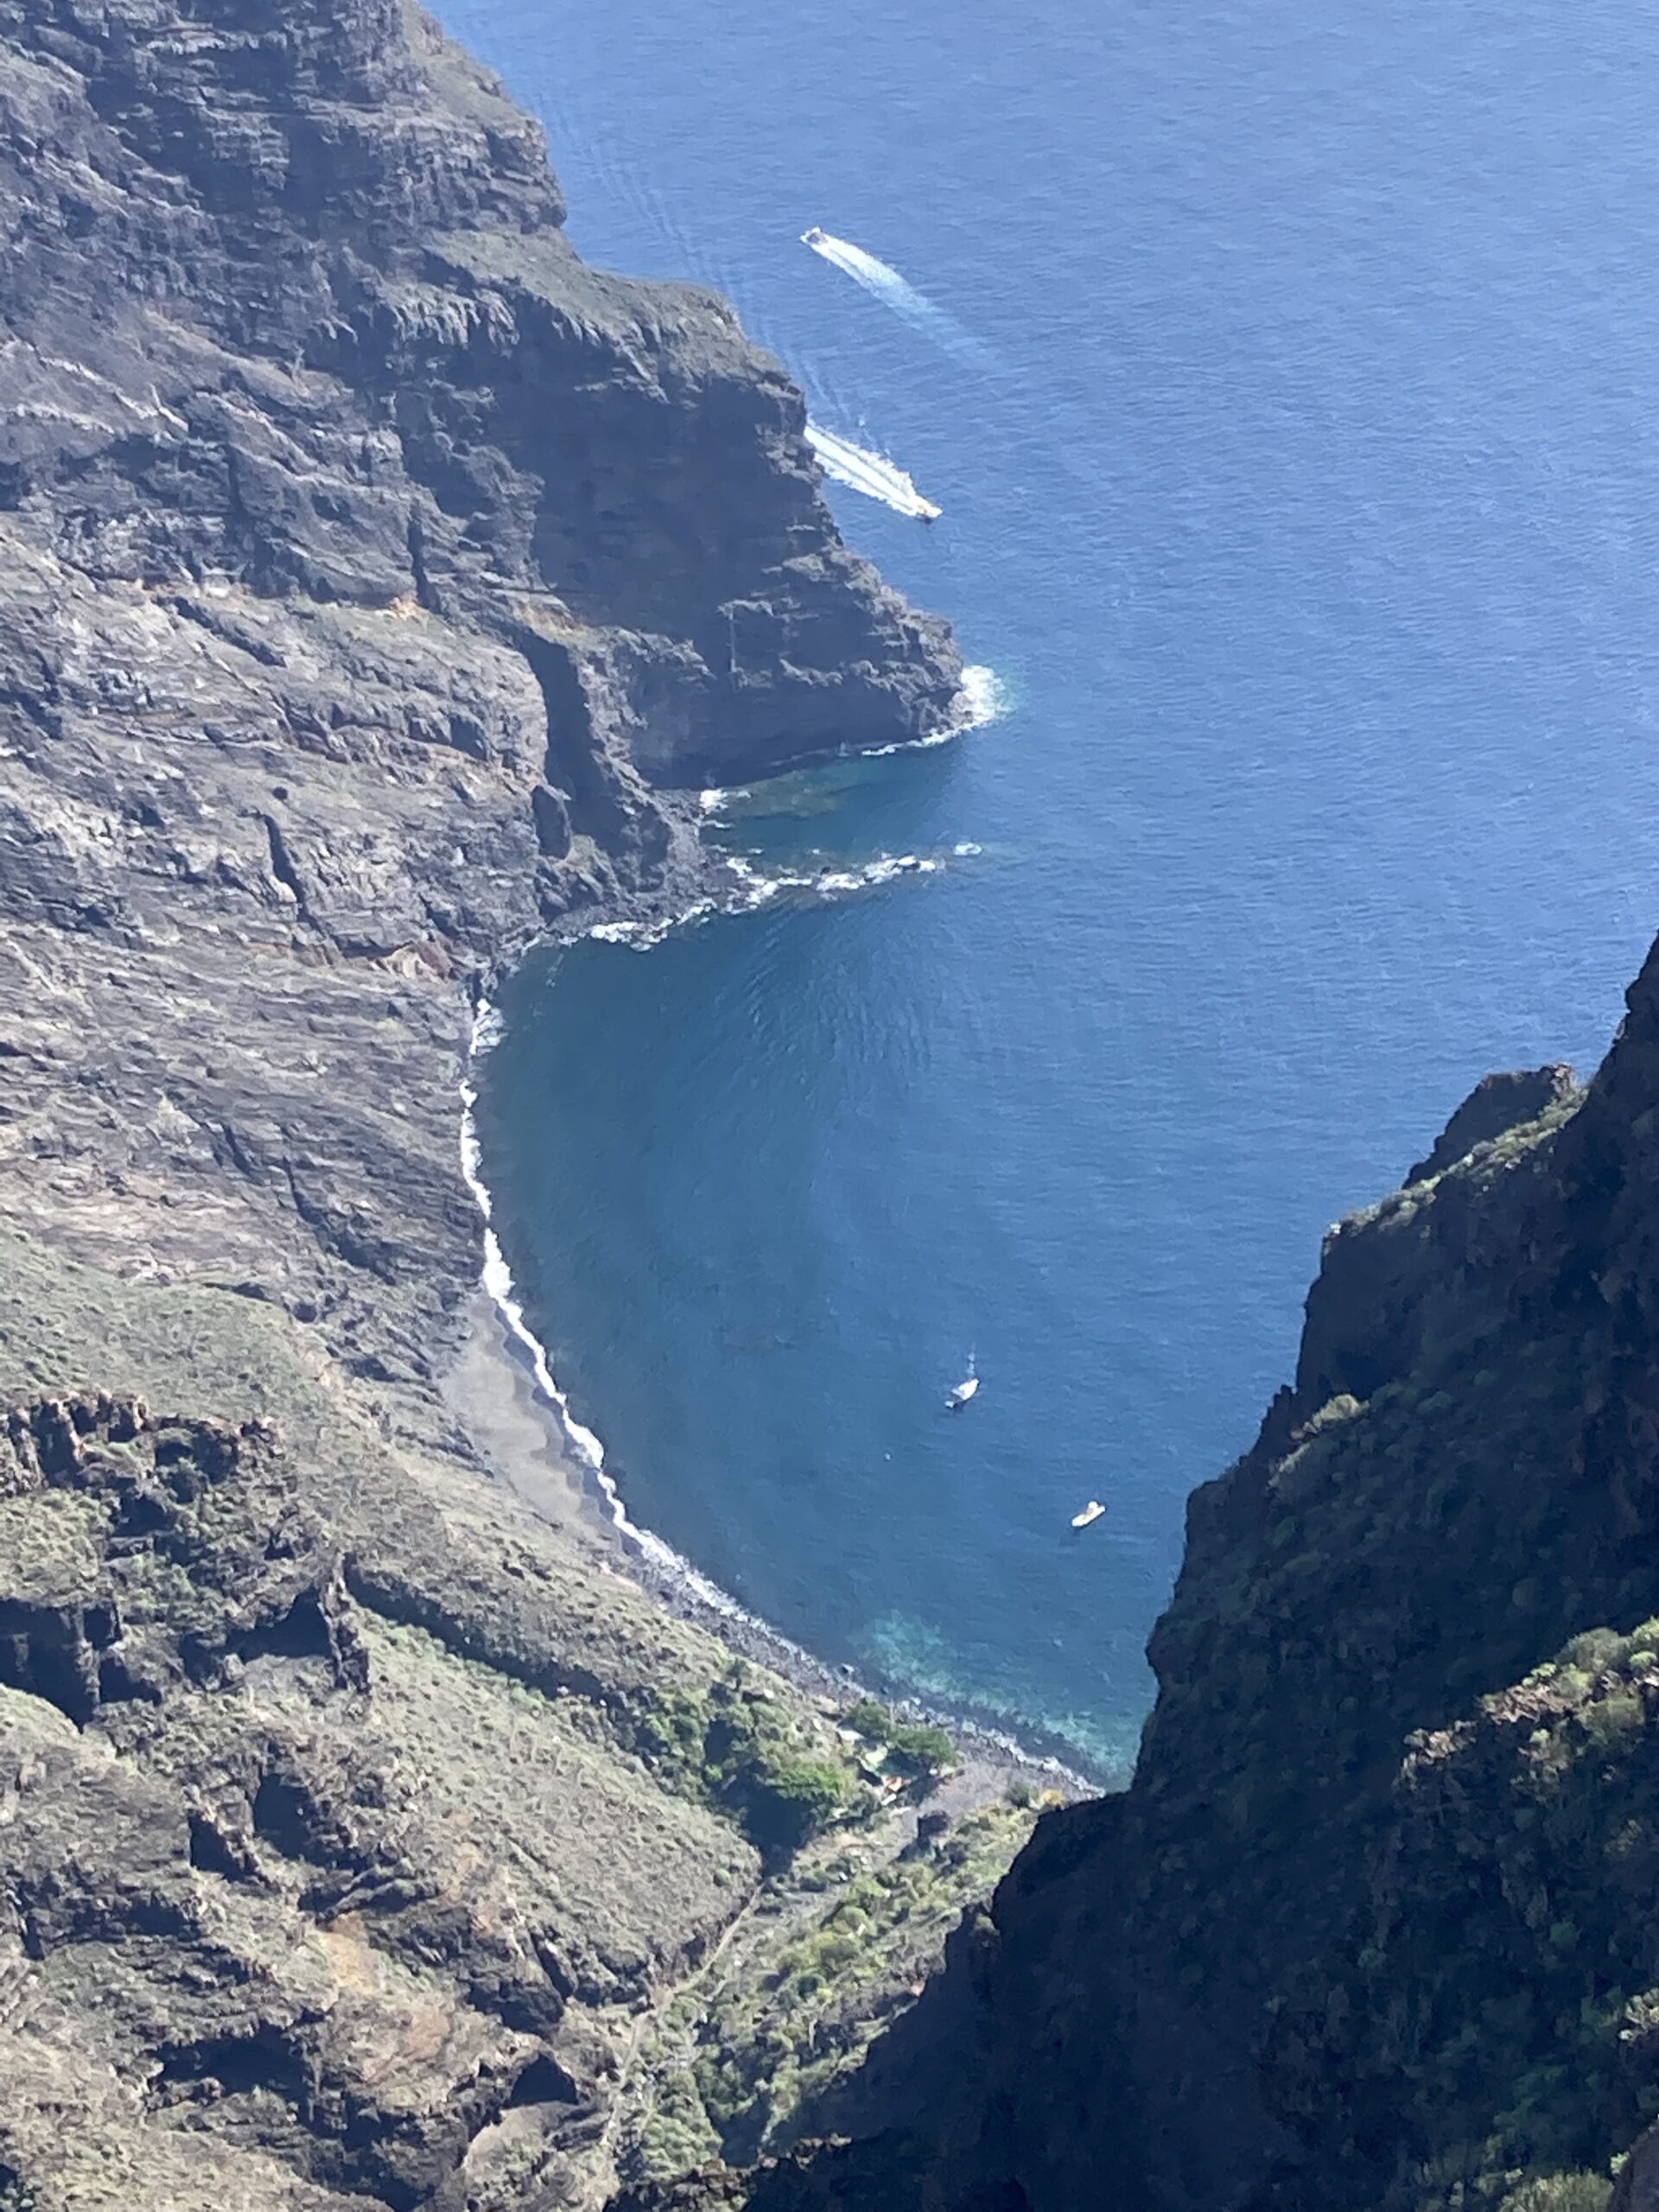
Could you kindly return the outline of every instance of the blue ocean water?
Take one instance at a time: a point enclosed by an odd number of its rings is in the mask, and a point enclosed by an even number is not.
[[[1001,675],[1007,711],[955,747],[842,767],[763,794],[723,834],[778,864],[937,855],[938,873],[696,928],[648,952],[591,944],[521,978],[486,1076],[481,1135],[508,1256],[561,1378],[605,1440],[630,1509],[745,1602],[816,1649],[1122,1770],[1150,1694],[1141,1648],[1178,1565],[1185,1495],[1242,1448],[1294,1357],[1300,1303],[1327,1223],[1390,1187],[1483,1071],[1560,1056],[1594,1063],[1659,915],[1659,149],[1654,6],[1546,0],[448,0],[445,19],[545,121],[582,250],[602,264],[717,284],[801,378],[824,426],[889,451],[946,513],[931,531],[836,489],[844,531]],[[798,242],[815,223],[890,263],[943,321],[864,289]],[[984,1389],[960,1416],[940,1402],[974,1353]],[[1079,1536],[1069,1516],[1097,1495],[1109,1516]]]

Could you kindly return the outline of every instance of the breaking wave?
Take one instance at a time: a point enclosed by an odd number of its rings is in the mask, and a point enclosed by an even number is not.
[[[985,664],[966,666],[950,720],[938,729],[923,736],[873,747],[848,747],[839,757],[844,760],[883,759],[902,752],[932,749],[998,720],[1008,710],[1011,696],[995,670]],[[765,785],[703,788],[698,794],[699,811],[717,828],[733,810]],[[640,925],[601,925],[601,928],[628,932]],[[796,772],[808,776],[815,772],[810,769]]]
[[[984,664],[970,664],[964,667],[961,693],[963,719],[960,727],[964,729],[979,727],[1000,718],[1007,709],[1007,694],[995,669]]]
[[[834,480],[884,504],[899,514],[914,518],[933,519],[942,512],[937,505],[920,495],[911,476],[888,458],[826,430],[809,420],[804,435],[828,475]]]
[[[932,339],[941,348],[978,368],[994,370],[998,365],[994,353],[957,321],[888,264],[854,244],[815,227],[802,234],[803,243]]]
[[[788,892],[827,899],[847,896],[907,876],[926,877],[942,873],[947,862],[939,855],[906,854],[880,856],[871,861],[854,866],[831,865],[816,869],[762,872],[741,855],[728,855],[727,865],[743,890],[745,905],[755,908]]]
[[[701,899],[677,914],[597,924],[583,933],[589,939],[642,952],[650,951],[675,934],[716,914],[753,912],[788,893],[801,899],[830,899],[853,895],[905,877],[923,878],[940,874],[948,864],[945,856],[921,854],[886,855],[857,865],[828,864],[810,870],[793,869],[763,871],[743,855],[728,854],[721,857],[734,889],[729,898]],[[952,847],[950,857],[976,857],[983,849],[969,842]]]
[[[951,742],[954,739],[998,720],[1007,710],[1007,694],[995,671],[986,665],[966,666],[951,717],[941,728],[920,738],[899,741],[887,746],[867,749],[861,757],[882,758],[904,751],[929,749]]]
[[[525,1357],[539,1392],[552,1409],[574,1457],[596,1489],[614,1526],[640,1557],[661,1577],[687,1592],[710,1613],[747,1628],[792,1662],[817,1670],[810,1655],[712,1582],[658,1535],[632,1521],[607,1467],[601,1438],[576,1417],[552,1372],[544,1347],[531,1328],[493,1224],[492,1196],[483,1179],[476,1119],[478,1063],[502,1039],[503,1019],[488,998],[480,997],[474,1010],[462,1084],[459,1144],[462,1177],[484,1223],[482,1286]],[[850,896],[906,876],[935,876],[948,864],[935,854],[883,855],[860,865],[763,873],[740,855],[724,856],[737,895],[730,899],[702,898],[679,912],[662,917],[596,923],[584,933],[597,941],[647,951],[672,934],[722,912],[755,910],[785,894],[823,899]],[[1001,710],[1002,694],[994,671],[978,665],[965,669],[957,715],[944,730],[914,743],[934,746],[991,720]],[[699,794],[702,812],[713,816],[736,793],[710,788]],[[964,841],[951,848],[951,857],[968,858],[981,853],[978,845]],[[875,749],[879,754],[904,749],[896,746]]]

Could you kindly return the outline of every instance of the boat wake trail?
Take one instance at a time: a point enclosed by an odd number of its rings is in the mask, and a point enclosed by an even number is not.
[[[995,370],[995,356],[949,314],[909,283],[896,270],[859,246],[814,226],[802,234],[802,242],[931,337],[943,350],[982,370]]]
[[[809,420],[804,435],[826,473],[833,480],[883,503],[901,515],[928,520],[937,518],[942,511],[919,493],[911,476],[890,460],[826,430]]]

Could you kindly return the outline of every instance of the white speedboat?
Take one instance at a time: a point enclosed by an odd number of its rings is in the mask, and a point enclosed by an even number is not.
[[[887,456],[865,448],[809,420],[804,436],[828,474],[837,482],[882,502],[896,512],[930,524],[940,518],[942,508],[919,493],[911,476]]]
[[[1080,1511],[1072,1516],[1071,1525],[1074,1529],[1084,1529],[1104,1516],[1107,1510],[1104,1504],[1097,1500],[1090,1500]]]
[[[959,1410],[976,1396],[980,1388],[980,1381],[976,1373],[971,1373],[950,1390],[947,1401],[947,1408],[950,1410]]]

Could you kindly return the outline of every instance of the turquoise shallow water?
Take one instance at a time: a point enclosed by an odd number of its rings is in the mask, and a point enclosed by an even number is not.
[[[826,427],[887,448],[946,512],[931,531],[838,489],[844,530],[1001,674],[1007,711],[955,747],[844,767],[765,793],[721,833],[773,866],[938,855],[938,873],[700,927],[647,952],[591,944],[521,978],[486,1075],[480,1125],[507,1255],[560,1376],[606,1442],[632,1514],[806,1644],[1122,1770],[1151,1690],[1141,1649],[1178,1562],[1184,1496],[1240,1449],[1294,1357],[1300,1304],[1327,1222],[1389,1188],[1481,1072],[1558,1055],[1593,1062],[1658,917],[1659,462],[1655,283],[1659,180],[1651,10],[1611,5],[1224,5],[728,4],[454,0],[446,19],[546,121],[582,250],[607,265],[718,283],[798,374]],[[813,222],[883,257],[938,310],[936,321],[863,289],[798,243]],[[972,1351],[985,1388],[959,1418],[939,1404]],[[1080,1538],[1066,1522],[1090,1495],[1111,1510]]]

